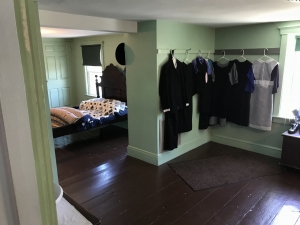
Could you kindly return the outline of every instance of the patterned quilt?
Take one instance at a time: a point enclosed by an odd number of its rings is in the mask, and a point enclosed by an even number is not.
[[[52,123],[52,127],[58,127],[65,126],[73,123],[77,130],[83,130],[100,125],[106,122],[114,119],[116,115],[123,116],[127,114],[127,108],[126,103],[117,100],[100,98],[96,98],[88,100],[81,102],[78,109],[67,107],[51,108],[50,111]]]

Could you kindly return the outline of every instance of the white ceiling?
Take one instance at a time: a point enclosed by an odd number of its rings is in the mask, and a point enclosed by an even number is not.
[[[287,0],[201,0],[114,0],[38,0],[39,9],[51,11],[61,12],[84,15],[134,21],[157,20],[170,20],[180,22],[199,24],[214,27],[219,27],[239,25],[258,23],[284,21],[300,20],[300,5],[299,0],[293,0],[297,2],[290,2]]]

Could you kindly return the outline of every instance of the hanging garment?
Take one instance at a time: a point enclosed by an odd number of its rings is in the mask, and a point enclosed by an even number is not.
[[[196,68],[195,72],[196,72],[195,76],[196,92],[198,95],[198,110],[200,114],[198,129],[207,129],[209,125],[209,117],[211,110],[211,96],[212,80],[212,76],[208,76],[207,81],[206,83],[207,67],[208,62],[201,57],[198,57],[196,63]]]
[[[164,119],[164,128],[163,145],[163,149],[168,151],[171,150],[172,150],[178,147],[178,136],[180,127],[179,124],[180,124],[178,115],[178,111],[173,112],[169,111],[164,113],[165,118]]]
[[[174,58],[169,57],[169,59],[162,67],[160,75],[159,88],[159,92],[161,103],[162,108],[164,112],[169,111],[175,111],[183,108],[188,104],[183,75],[183,63],[179,61],[175,58],[176,68],[173,61]]]
[[[213,62],[214,64],[213,60],[209,59],[207,60],[209,68],[207,71],[208,75],[212,75],[213,71]]]
[[[162,110],[165,112],[164,140],[164,150],[172,150],[177,147],[179,130],[181,130],[180,125],[181,124],[178,118],[178,110],[181,110],[188,105],[187,96],[185,88],[185,81],[183,75],[183,63],[175,59],[170,56],[168,61],[162,66],[160,77],[159,86],[159,93]]]
[[[192,62],[194,66],[194,70],[196,74],[198,71],[197,66],[197,62],[201,62],[201,65],[204,61],[206,63],[206,67],[205,82],[208,83],[208,75],[212,75],[212,62],[214,62],[210,59],[205,59],[201,56],[198,56],[197,58],[192,61]]]
[[[277,90],[279,86],[279,75],[278,62],[273,59],[270,59],[266,61],[259,59],[253,62],[253,68],[255,79],[254,83],[255,89],[251,97],[250,106],[250,118],[249,125],[250,127],[262,130],[270,131],[272,123],[273,103],[273,94],[277,93]]]
[[[233,64],[233,61],[229,61],[223,65],[218,62],[213,62],[213,73],[212,77],[213,81],[212,86],[212,99],[211,116],[209,122],[210,125],[215,125],[219,123],[221,127],[226,125],[227,112],[229,105],[230,99],[229,97],[231,85],[233,85],[237,80],[236,68]],[[233,77],[229,77],[230,74]]]
[[[193,101],[193,96],[195,95],[196,91],[194,68],[192,63],[187,64],[183,63],[183,76],[185,84],[188,106],[184,107],[183,109],[179,109],[178,114],[179,112],[179,116],[180,128],[179,133],[187,132],[192,130],[192,121]]]
[[[251,94],[254,89],[254,77],[253,72],[252,63],[247,60],[242,62],[237,60],[233,60],[234,66],[236,66],[237,79],[237,83],[232,85],[229,91],[229,98],[230,100],[228,105],[227,116],[227,121],[243,126],[249,126],[250,101]],[[231,81],[232,84],[236,81]],[[233,77],[230,73],[230,77]]]

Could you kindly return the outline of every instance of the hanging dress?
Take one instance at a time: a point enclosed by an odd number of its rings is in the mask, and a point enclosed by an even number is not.
[[[213,79],[212,88],[212,98],[211,115],[209,124],[212,125],[220,124],[220,126],[225,126],[226,124],[227,112],[229,104],[230,99],[229,97],[229,93],[231,86],[235,83],[232,83],[234,79],[237,79],[237,74],[235,74],[236,71],[234,66],[233,65],[233,61],[228,61],[227,63],[221,64],[218,62],[214,62],[213,65],[213,74],[212,81]],[[229,74],[233,76],[235,77],[230,77]]]
[[[266,61],[259,59],[253,62],[253,67],[255,79],[254,83],[255,89],[251,97],[250,106],[250,118],[249,125],[250,127],[262,130],[270,131],[272,123],[273,103],[273,94],[277,93],[277,90],[279,86],[279,75],[278,62],[273,59],[270,59]]]
[[[198,129],[207,129],[209,125],[209,118],[211,110],[211,96],[212,80],[212,76],[208,76],[208,62],[204,59],[202,57],[198,57],[196,60],[195,75],[196,92],[198,95],[198,110],[200,114],[199,121]]]
[[[252,63],[247,60],[243,62],[237,60],[233,60],[234,64],[236,67],[236,72],[238,75],[238,82],[231,86],[229,93],[229,99],[227,121],[243,126],[249,126],[250,102],[251,93],[253,92],[254,88],[254,77],[253,72]]]
[[[183,63],[183,74],[182,78],[184,79],[185,86],[185,90],[184,90],[186,94],[187,100],[188,105],[182,109],[179,109],[178,112],[180,125],[179,126],[179,133],[187,132],[192,130],[192,124],[193,104],[193,96],[194,96],[196,92],[195,87],[196,89],[195,80],[194,67],[193,63],[191,63],[187,64]]]

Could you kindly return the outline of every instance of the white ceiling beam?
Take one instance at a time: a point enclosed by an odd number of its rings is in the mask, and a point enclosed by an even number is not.
[[[41,27],[61,28],[68,29],[86,30],[95,31],[105,31],[109,32],[128,33],[137,33],[137,22],[133,21],[129,21],[113,19],[97,17],[74,14],[64,13],[51,11],[39,10],[40,24]]]

